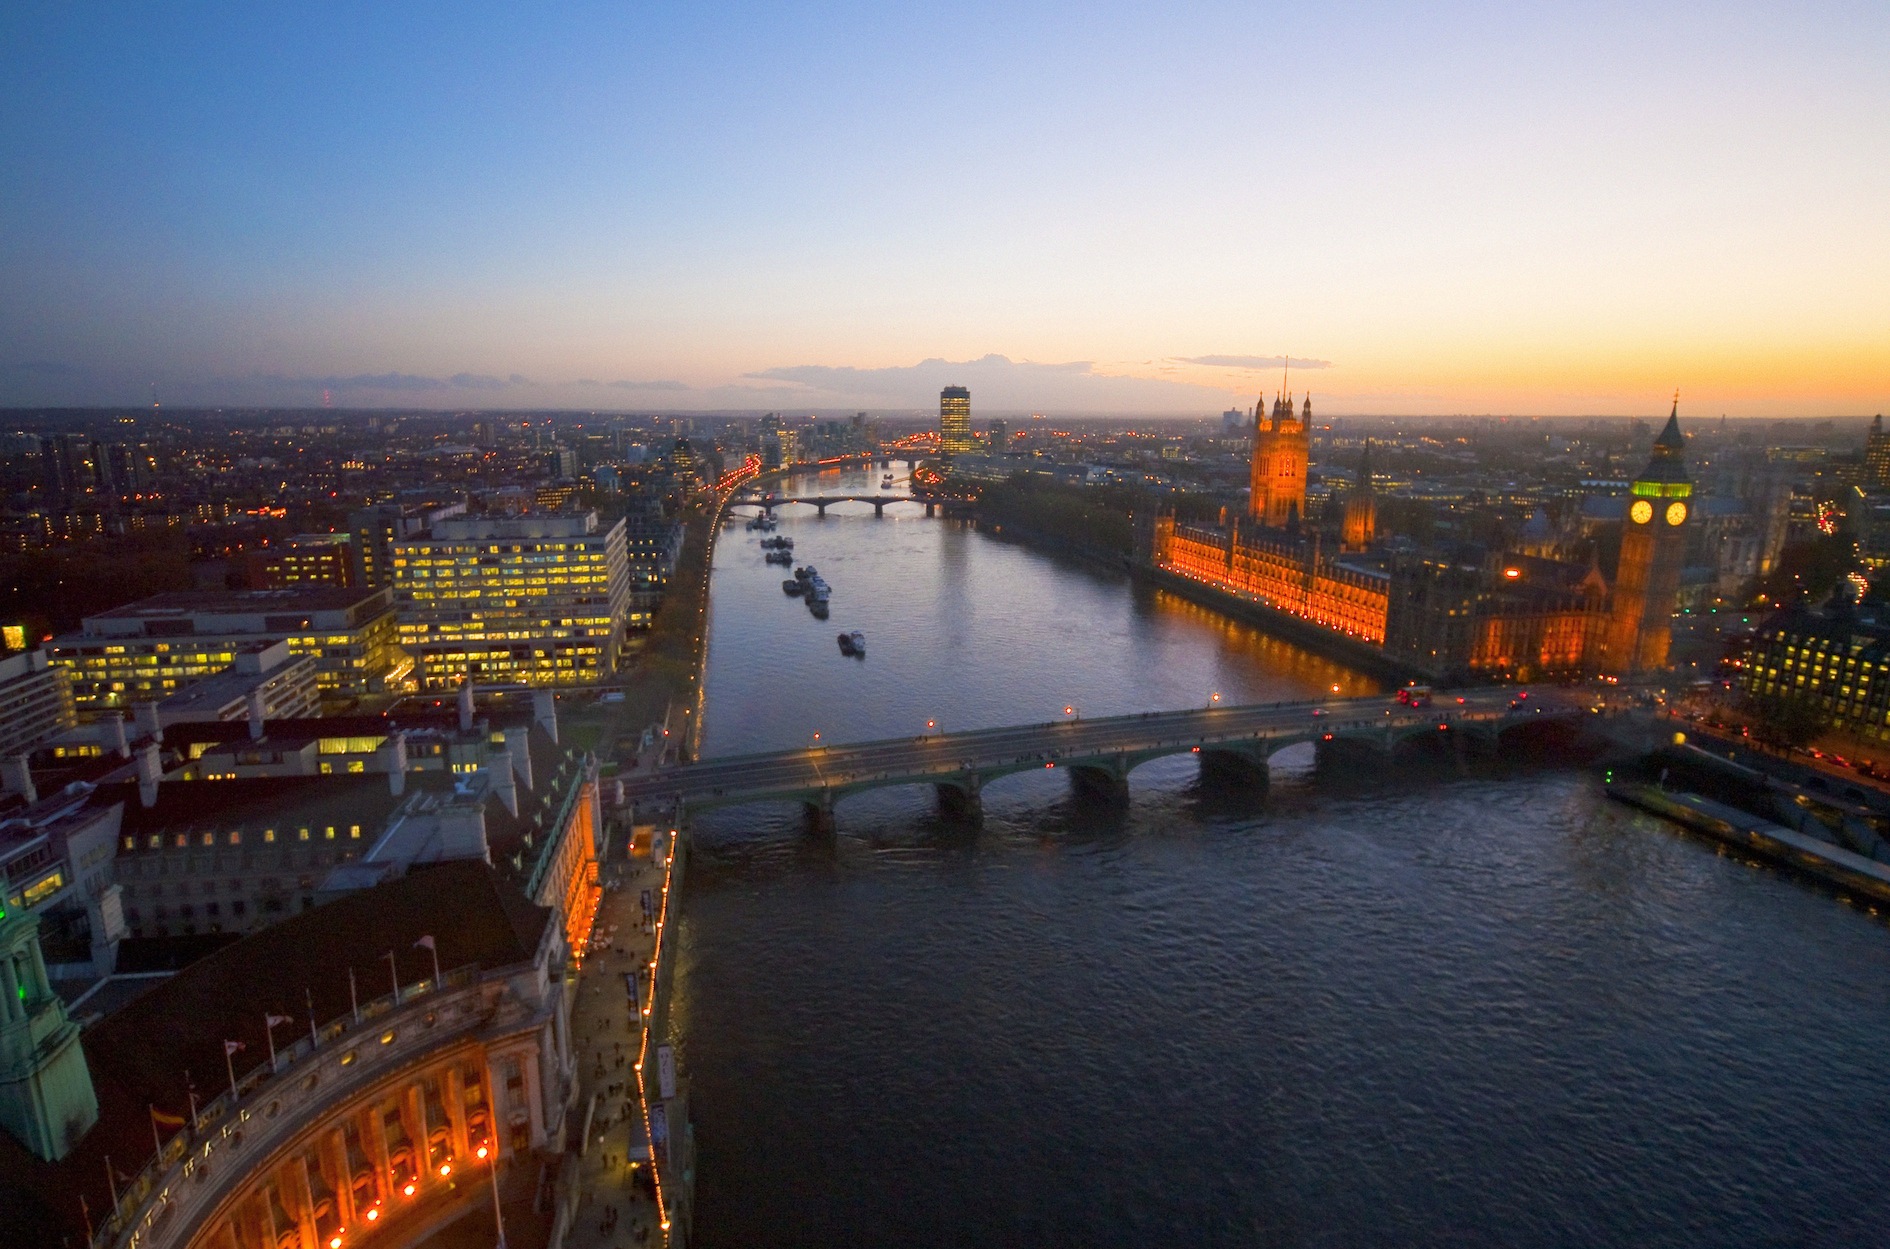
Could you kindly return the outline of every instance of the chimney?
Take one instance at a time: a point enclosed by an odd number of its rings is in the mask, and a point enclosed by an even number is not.
[[[405,790],[408,759],[404,732],[395,732],[386,741],[380,751],[383,764],[387,773],[390,795],[397,797],[402,796]]]
[[[457,701],[459,729],[463,733],[470,732],[473,726],[474,712],[474,701],[472,683],[468,675],[460,688]]]
[[[489,760],[487,769],[490,775],[492,789],[511,815],[515,817],[519,814],[520,806],[518,790],[518,779],[513,770],[510,758],[495,754]]]
[[[547,689],[533,690],[533,699],[534,721],[543,728],[555,745],[559,740],[557,716],[554,692]]]
[[[141,806],[147,808],[154,806],[157,800],[159,788],[162,778],[162,765],[159,745],[155,742],[145,742],[136,756]]]
[[[112,712],[99,721],[98,730],[101,747],[108,754],[114,754],[122,759],[129,759],[131,755],[122,714]]]
[[[248,692],[247,699],[247,717],[250,739],[254,741],[261,741],[265,735],[266,727],[266,707],[263,689],[257,688]]]
[[[136,723],[142,735],[152,740],[162,741],[163,730],[157,701],[146,701],[136,704],[135,709]]]
[[[32,778],[29,755],[23,753],[6,757],[4,761],[4,785],[6,791],[19,794],[29,806],[37,801],[37,792]]]
[[[520,783],[528,790],[534,788],[532,763],[529,751],[529,733],[527,729],[519,728],[505,729],[504,736],[506,749],[510,755],[512,767]]]

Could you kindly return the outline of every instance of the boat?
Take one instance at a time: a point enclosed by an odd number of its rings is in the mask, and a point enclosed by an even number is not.
[[[893,474],[889,473],[883,476],[880,483],[881,489],[891,489],[894,485],[894,478]]]
[[[787,595],[797,597],[803,594],[805,587],[802,582],[796,579],[783,580],[782,589]]]
[[[772,550],[766,553],[764,557],[765,562],[771,564],[788,565],[792,563],[792,553],[784,551]]]
[[[829,608],[825,599],[810,600],[810,610],[817,619],[826,620],[829,615]]]
[[[861,631],[855,630],[846,635],[847,642],[851,649],[850,653],[864,658],[866,651],[866,641],[864,635]]]
[[[852,640],[852,635],[848,633],[840,633],[838,637],[838,645],[842,655],[852,656],[857,653]]]

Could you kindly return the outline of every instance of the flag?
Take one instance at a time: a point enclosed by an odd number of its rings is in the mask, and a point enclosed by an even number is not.
[[[429,934],[421,937],[413,944],[417,948],[425,948],[437,952],[436,942],[434,936]]]
[[[152,1106],[150,1113],[154,1123],[162,1127],[182,1129],[189,1121],[184,1117],[157,1111]]]
[[[239,1051],[245,1049],[245,1044],[239,1041],[225,1040],[224,1045],[226,1057],[230,1056]]]
[[[270,1028],[291,1022],[291,1017],[271,1014],[266,1014],[266,1026]]]

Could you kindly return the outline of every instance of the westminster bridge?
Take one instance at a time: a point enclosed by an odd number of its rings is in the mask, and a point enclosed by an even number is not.
[[[976,822],[984,786],[1007,775],[1043,769],[1064,769],[1078,793],[1112,802],[1128,801],[1130,773],[1143,762],[1179,754],[1198,753],[1204,780],[1265,790],[1270,756],[1288,747],[1311,742],[1327,764],[1353,758],[1361,767],[1375,767],[1402,754],[1462,760],[1471,753],[1499,753],[1511,744],[1580,727],[1603,710],[1591,691],[1557,689],[1521,695],[1511,687],[1438,695],[1430,706],[1408,707],[1383,696],[1235,706],[1226,705],[1085,719],[1069,708],[1063,720],[848,744],[813,743],[800,749],[709,759],[622,778],[626,802],[675,802],[690,811],[760,802],[800,802],[816,831],[832,830],[837,802],[854,793],[893,786],[931,784],[946,812]]]

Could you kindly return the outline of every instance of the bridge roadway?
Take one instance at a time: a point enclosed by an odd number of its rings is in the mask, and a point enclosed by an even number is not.
[[[1355,749],[1383,758],[1415,737],[1448,741],[1455,752],[1464,750],[1473,736],[1496,742],[1510,728],[1591,714],[1595,701],[1586,691],[1555,689],[1532,693],[1517,705],[1513,687],[1440,695],[1430,707],[1408,708],[1385,696],[1179,710],[1029,724],[712,759],[624,777],[625,799],[632,802],[675,801],[690,810],[767,801],[800,801],[816,829],[831,829],[835,804],[847,794],[896,785],[933,784],[946,811],[974,821],[981,815],[982,786],[1005,775],[1046,768],[1066,768],[1078,790],[1113,801],[1127,801],[1129,773],[1143,762],[1180,753],[1200,753],[1204,776],[1265,787],[1268,757],[1288,746],[1310,741],[1322,749]]]
[[[928,516],[932,514],[936,501],[908,493],[896,494],[862,492],[829,495],[747,497],[731,500],[726,506],[731,509],[746,506],[756,506],[771,514],[776,507],[796,503],[813,505],[823,518],[827,507],[842,502],[863,502],[873,504],[876,515],[882,515],[887,504],[903,502],[917,502],[925,504]]]

